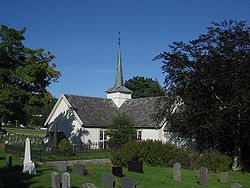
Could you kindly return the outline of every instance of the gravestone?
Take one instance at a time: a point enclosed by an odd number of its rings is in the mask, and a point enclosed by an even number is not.
[[[72,169],[73,173],[75,173],[79,175],[84,176],[85,170],[84,165],[77,163],[75,164],[73,164],[73,168]]]
[[[25,151],[24,155],[23,168],[23,173],[27,173],[31,175],[35,175],[36,173],[34,162],[31,161],[31,153],[30,144],[30,140],[27,136],[25,143]]]
[[[230,188],[242,188],[243,186],[241,184],[237,183],[233,184],[232,185],[231,183]]]
[[[208,169],[205,167],[201,167],[199,171],[199,184],[204,185],[208,185]]]
[[[59,182],[58,173],[56,172],[52,172],[51,175],[51,184],[52,188],[60,188],[60,183]]]
[[[176,181],[181,181],[181,164],[179,163],[175,163],[173,169],[173,179]]]
[[[67,172],[67,162],[65,161],[60,161],[56,162],[57,169],[58,171],[62,171]]]
[[[221,172],[219,176],[220,179],[218,180],[222,183],[227,183],[228,173],[229,172]]]
[[[94,184],[90,183],[84,183],[86,184],[82,184],[80,188],[97,188]]]
[[[128,161],[128,171],[136,172],[139,173],[143,173],[143,162],[141,161]]]
[[[123,179],[122,177],[121,184],[121,188],[136,188],[136,183],[134,178],[132,178],[124,177]]]
[[[8,156],[6,162],[7,169],[8,168],[12,168],[12,156]]]
[[[108,187],[115,187],[115,182],[113,178],[112,174],[102,173],[101,176],[101,184]]]
[[[116,167],[112,167],[112,173],[114,176],[123,177],[124,175],[123,174],[123,170],[121,166],[114,166]]]
[[[68,172],[64,172],[62,175],[62,188],[71,188],[70,181],[70,174]]]

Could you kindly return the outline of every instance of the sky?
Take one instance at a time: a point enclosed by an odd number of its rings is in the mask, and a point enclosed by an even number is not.
[[[26,26],[27,28],[25,35],[25,45],[30,48],[35,49],[42,48],[50,51],[57,57],[52,61],[57,65],[56,69],[60,71],[62,75],[57,83],[52,83],[47,89],[53,96],[58,97],[63,93],[85,96],[99,97],[106,98],[105,91],[114,86],[117,55],[118,49],[118,32],[121,32],[121,46],[123,73],[124,80],[128,80],[136,76],[142,76],[157,79],[163,87],[165,75],[161,71],[162,62],[151,60],[162,52],[170,50],[168,46],[175,41],[182,41],[187,42],[196,38],[201,34],[206,33],[208,27],[212,21],[219,22],[231,19],[242,20],[246,20],[248,25],[250,20],[250,0],[151,0],[36,0],[1,0],[0,7],[0,23],[19,30]]]

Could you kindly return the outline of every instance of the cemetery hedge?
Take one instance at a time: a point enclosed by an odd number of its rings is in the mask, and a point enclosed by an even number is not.
[[[181,162],[182,168],[189,169],[197,169],[202,166],[206,167],[211,171],[224,171],[228,169],[231,163],[231,158],[218,152],[210,152],[200,153],[187,150],[183,148],[179,148],[169,143],[163,143],[160,141],[155,141],[151,140],[141,141],[136,140],[128,143],[122,146],[121,148],[113,150],[111,153],[111,161],[116,165],[127,166],[127,162],[130,160],[135,160],[142,161],[146,164],[151,166],[172,167],[175,162]]]

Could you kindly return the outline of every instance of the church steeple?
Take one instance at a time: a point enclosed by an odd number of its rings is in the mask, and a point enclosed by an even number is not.
[[[118,45],[119,43],[118,52],[117,60],[116,75],[116,79],[114,87],[113,87],[106,91],[107,95],[107,99],[108,98],[112,99],[117,106],[119,108],[125,100],[130,99],[131,99],[131,97],[132,91],[125,87],[123,81],[122,63],[121,57],[120,40],[120,31],[119,33],[119,40]]]
[[[120,47],[119,45],[118,52],[117,62],[116,75],[116,80],[115,87],[118,87],[123,86],[123,75],[122,71],[121,56],[121,52]]]

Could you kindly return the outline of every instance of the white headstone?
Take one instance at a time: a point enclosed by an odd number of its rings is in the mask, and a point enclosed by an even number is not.
[[[64,172],[62,175],[62,188],[71,188],[70,181],[70,174],[68,172]]]
[[[25,152],[23,164],[23,173],[27,173],[31,175],[35,175],[36,173],[34,162],[31,161],[31,155],[30,144],[30,140],[27,136],[25,143]]]

